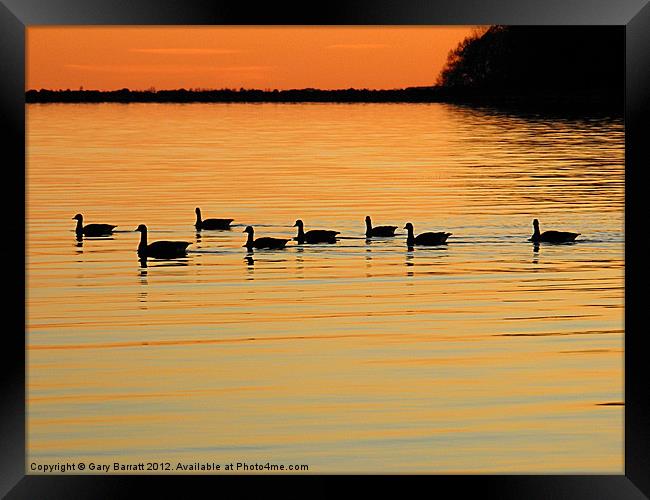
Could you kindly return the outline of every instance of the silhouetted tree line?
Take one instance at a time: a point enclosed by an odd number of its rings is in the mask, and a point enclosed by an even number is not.
[[[603,105],[615,105],[622,109],[624,96],[625,48],[624,29],[618,26],[492,26],[467,38],[449,53],[447,64],[440,74],[437,84],[447,89],[456,91],[456,95],[530,98],[573,98],[590,99]]]
[[[408,89],[390,90],[348,89],[336,90],[301,89],[285,90],[232,89],[210,90],[149,90],[143,91],[124,89],[112,91],[84,90],[30,90],[26,92],[26,102],[120,102],[124,103],[133,102],[432,102],[444,100],[444,90],[436,87],[413,87]]]
[[[555,112],[578,111],[592,111],[622,114],[624,102],[624,29],[619,26],[494,26],[478,30],[449,53],[447,62],[434,86],[387,90],[354,89],[322,90],[312,88],[287,90],[225,89],[130,90],[125,88],[113,91],[83,90],[30,90],[26,92],[26,101],[31,103],[64,102],[182,102],[408,102],[452,102]]]

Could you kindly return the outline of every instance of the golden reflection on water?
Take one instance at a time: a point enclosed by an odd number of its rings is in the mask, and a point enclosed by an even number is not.
[[[624,131],[621,121],[606,119],[566,120],[504,114],[446,105],[103,104],[99,105],[30,105],[27,109],[27,235],[28,462],[53,463],[67,459],[112,463],[157,460],[310,464],[310,472],[578,472],[623,473],[623,406],[603,404],[623,401]],[[284,251],[246,251],[243,227],[254,224],[257,236],[294,237],[297,217],[305,221],[305,229],[332,229],[342,232],[336,245],[298,245],[292,240]],[[141,223],[147,224],[150,238],[191,241],[186,259],[137,261],[136,251]],[[542,228],[582,232],[576,244],[534,246],[527,241],[536,216]],[[413,222],[416,233],[443,230],[453,233],[445,247],[406,249],[404,223]],[[92,222],[118,224],[113,237],[75,240],[73,214],[80,212]],[[206,217],[233,217],[232,231],[196,231],[193,225],[196,205]],[[376,225],[398,225],[397,238],[365,239],[364,217],[368,214]]]

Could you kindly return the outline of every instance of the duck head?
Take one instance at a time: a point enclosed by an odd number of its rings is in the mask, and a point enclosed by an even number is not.
[[[413,231],[413,227],[412,223],[408,222],[404,227],[404,229],[406,229],[410,231]]]
[[[146,225],[142,224],[141,224],[133,231],[142,232],[147,232],[147,228]]]
[[[249,234],[250,235],[252,235],[254,232],[254,230],[252,226],[248,226],[242,231]]]
[[[78,214],[80,213],[77,214],[71,219],[81,221],[83,220],[83,218],[82,214]]]
[[[294,227],[303,227],[304,225],[302,220],[298,219],[293,226]]]
[[[534,230],[533,235],[531,239],[534,240],[538,240],[540,237],[539,221],[536,219],[533,220],[533,224]]]

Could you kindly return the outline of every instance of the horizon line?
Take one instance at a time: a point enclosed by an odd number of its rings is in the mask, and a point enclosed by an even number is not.
[[[153,93],[160,92],[178,91],[195,92],[224,91],[233,91],[237,92],[246,91],[277,92],[288,91],[319,91],[323,92],[356,90],[363,91],[392,91],[414,89],[422,89],[445,88],[441,85],[434,84],[430,85],[416,85],[404,87],[386,88],[348,87],[344,87],[332,89],[323,89],[314,87],[292,88],[284,89],[272,88],[220,87],[222,88],[182,87],[170,89],[166,88],[158,89],[153,86],[145,89],[131,88],[125,87],[117,89],[92,89],[81,86],[75,89],[71,88],[59,88],[55,89],[49,88],[37,88],[26,89],[25,92],[38,92],[42,91],[59,92],[118,92],[122,91],[137,92],[149,92]]]

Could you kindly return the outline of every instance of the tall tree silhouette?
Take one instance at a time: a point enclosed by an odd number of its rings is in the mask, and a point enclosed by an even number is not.
[[[624,30],[617,26],[505,26],[497,25],[475,33],[461,42],[449,55],[446,65],[441,72],[437,83],[445,88],[499,95],[509,94],[594,95],[610,100],[618,100],[622,103],[624,87]]]

